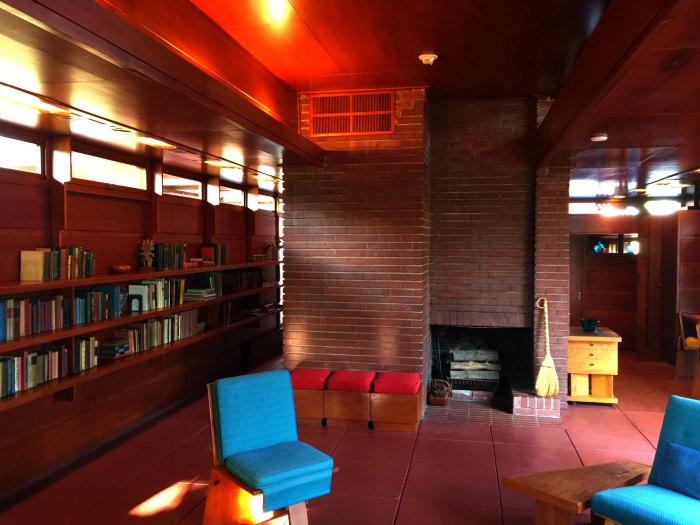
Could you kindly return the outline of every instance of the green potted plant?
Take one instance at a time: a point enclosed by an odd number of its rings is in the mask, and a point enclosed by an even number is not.
[[[428,404],[435,406],[446,406],[449,398],[452,394],[452,388],[450,383],[441,379],[432,379],[429,386],[428,395]]]

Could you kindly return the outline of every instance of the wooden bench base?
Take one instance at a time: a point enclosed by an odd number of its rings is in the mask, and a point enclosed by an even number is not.
[[[295,411],[297,423],[312,423],[317,424],[321,423],[324,417],[324,390],[314,390],[294,389],[294,399]]]
[[[416,394],[372,393],[370,399],[370,415],[374,428],[380,430],[416,431],[420,420],[422,409],[422,391],[420,388]]]
[[[370,393],[360,392],[331,391],[326,390],[324,394],[323,409],[324,417],[328,426],[366,426],[370,418]]]

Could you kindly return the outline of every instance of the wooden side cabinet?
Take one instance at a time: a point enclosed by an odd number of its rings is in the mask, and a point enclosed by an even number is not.
[[[614,395],[613,386],[614,378],[618,373],[618,344],[621,340],[620,336],[608,328],[598,328],[595,333],[584,332],[581,327],[571,327],[568,345],[569,402],[580,402],[616,404],[618,400]]]

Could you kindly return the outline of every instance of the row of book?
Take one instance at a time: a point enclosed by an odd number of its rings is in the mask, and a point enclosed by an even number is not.
[[[209,272],[195,275],[191,286],[187,288],[184,297],[185,302],[204,300],[216,297],[222,294],[222,272]]]
[[[140,282],[142,283],[129,284],[127,289],[129,296],[140,298],[140,307],[141,311],[146,311],[161,308],[165,308],[182,304],[185,302],[186,280],[182,278],[167,279],[163,278],[156,279],[147,279]]]
[[[54,344],[45,346],[42,350],[32,351],[26,351],[19,355],[9,356],[0,356],[0,396],[4,397],[39,385],[51,380],[67,376],[70,372],[68,350],[65,345]]]
[[[9,341],[20,337],[63,328],[70,326],[70,301],[61,294],[55,296],[18,299],[0,299],[0,341]]]
[[[198,321],[198,309],[165,316],[164,320],[152,319],[134,323],[116,330],[113,337],[101,341],[95,336],[75,336],[74,350],[70,352],[66,344],[55,343],[44,345],[41,350],[31,351],[27,350],[17,355],[0,355],[0,398],[38,386],[51,380],[63,378],[69,375],[78,373],[131,354],[142,352],[192,336],[204,330],[204,323]]]
[[[36,248],[32,250],[20,250],[20,281],[43,281],[67,279],[74,279],[93,276],[95,267],[94,252],[80,247],[71,246],[56,248]]]
[[[88,290],[76,289],[72,314],[70,298],[60,295],[18,299],[14,298],[0,299],[0,342],[13,340],[21,337],[104,320],[120,318],[122,307],[127,297],[119,284],[96,286]],[[145,311],[179,305],[186,301],[199,300],[215,297],[221,286],[221,273],[214,276],[209,275],[197,276],[205,288],[198,287],[196,281],[192,288],[187,288],[185,278],[145,280],[138,284],[129,284],[126,290],[128,295],[140,298],[141,311]]]
[[[120,317],[122,305],[122,293],[119,285],[100,285],[88,290],[75,290],[75,317],[74,322],[76,325],[87,324],[97,321],[109,319],[114,319]]]
[[[175,270],[184,268],[186,244],[168,243],[154,243],[153,260],[153,267],[157,270]]]
[[[115,339],[122,340],[126,340],[127,350],[121,354],[111,355],[112,351],[111,348],[99,356],[104,360],[112,360],[118,357],[146,351],[161,345],[163,340],[162,329],[162,322],[158,319],[149,319],[149,320],[133,323],[125,327],[115,330]]]
[[[167,344],[190,337],[202,331],[205,327],[198,322],[198,310],[191,310],[177,314],[165,316],[164,320],[163,343]]]
[[[234,293],[262,287],[263,281],[263,272],[262,268],[251,268],[249,269],[244,269],[228,272],[224,272],[222,278],[223,293]]]
[[[215,265],[224,265],[228,264],[229,256],[229,246],[218,243],[201,244],[200,251],[201,258],[205,261],[211,261]]]

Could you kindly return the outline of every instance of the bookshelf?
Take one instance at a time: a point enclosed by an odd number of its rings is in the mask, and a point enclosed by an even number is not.
[[[279,329],[280,297],[279,268],[276,260],[210,267],[99,276],[66,281],[28,282],[5,282],[0,284],[0,300],[39,297],[60,291],[71,304],[71,326],[0,342],[0,357],[17,356],[40,350],[49,344],[59,343],[67,347],[68,363],[72,365],[79,338],[96,337],[98,349],[120,329],[154,320],[163,334],[165,317],[195,311],[202,330],[189,336],[111,360],[100,360],[91,368],[77,371],[0,398],[0,426],[5,430],[0,437],[0,446],[14,438],[23,443],[37,440],[44,443],[47,430],[51,435],[54,426],[65,427],[61,432],[74,433],[77,427],[88,438],[84,444],[98,442],[110,435],[100,430],[89,430],[104,420],[113,403],[125,410],[119,399],[123,393],[142,392],[150,388],[159,389],[150,374],[162,381],[178,381],[166,377],[170,375],[186,376],[188,368],[193,367],[201,378],[201,361],[209,362],[204,373],[207,381],[232,367],[220,364],[231,357],[232,349],[251,341],[263,334]],[[129,284],[171,278],[192,279],[201,274],[216,276],[223,284],[215,297],[132,313],[125,310],[126,303],[118,317],[78,325],[74,323],[75,295],[77,291],[107,284],[118,286],[122,294],[126,294]],[[89,427],[73,420],[82,419],[87,399],[93,400],[97,408]],[[15,472],[10,461],[8,478],[17,482],[25,471],[18,464]],[[51,407],[58,416],[36,416],[45,413],[41,407]],[[260,276],[258,280],[245,280],[238,276],[251,274],[251,270]],[[133,420],[151,410],[138,410],[128,417]],[[182,384],[192,383],[192,379],[183,377]],[[241,283],[241,290],[230,282]],[[57,453],[56,459],[64,457],[64,453]],[[251,309],[260,311],[245,315]],[[17,428],[17,420],[25,423]],[[204,384],[200,378],[195,383]]]
[[[127,305],[123,305],[119,317],[80,324],[75,324],[75,291],[106,284],[125,285],[175,277],[190,277],[200,274],[235,275],[250,269],[261,269],[261,280],[265,269],[276,275],[277,261],[263,261],[263,262],[166,271],[143,272],[61,281],[6,283],[0,284],[0,300],[11,296],[19,298],[58,291],[66,293],[65,297],[71,304],[71,326],[18,337],[0,342],[0,356],[16,356],[27,350],[43,348],[47,343],[60,342],[66,344],[70,355],[76,352],[76,337],[99,334],[108,339],[109,332],[152,319],[161,321],[160,330],[164,330],[162,320],[168,316],[195,310],[199,312],[204,324],[203,331],[179,340],[159,345],[155,348],[118,358],[119,367],[133,366],[140,359],[150,359],[154,356],[175,350],[183,346],[222,335],[228,331],[257,323],[262,319],[277,315],[282,310],[277,306],[253,315],[245,315],[240,312],[252,303],[236,304],[240,300],[252,298],[259,308],[266,304],[278,305],[280,282],[267,280],[265,284],[245,286],[243,290],[229,291],[221,290],[216,297],[133,313],[124,310]],[[0,412],[9,410],[20,404],[30,401],[41,395],[45,395],[79,385],[82,381],[93,380],[97,375],[95,368],[100,368],[99,374],[109,373],[118,362],[103,362],[90,369],[74,371],[65,377],[49,380],[31,388],[19,390],[15,393],[0,397]],[[223,315],[206,311],[225,303],[234,304],[233,319],[222,322]]]
[[[281,351],[281,262],[268,260],[248,263],[249,257],[265,253],[266,246],[278,243],[277,212],[226,205],[212,205],[208,200],[156,194],[153,182],[155,174],[165,169],[216,186],[218,176],[165,166],[158,152],[150,152],[146,162],[141,154],[112,150],[100,143],[80,146],[95,155],[148,166],[148,189],[142,190],[76,180],[60,183],[52,177],[50,162],[43,176],[0,169],[1,231],[4,243],[0,255],[0,301],[65,297],[69,304],[69,325],[0,342],[0,357],[16,356],[40,350],[46,345],[64,345],[69,358],[82,338],[100,341],[118,338],[115,333],[137,323],[159,323],[163,341],[166,320],[181,315],[194,311],[201,331],[141,352],[121,356],[0,398],[0,454],[3,474],[0,478],[0,502],[48,475],[184,400],[203,391],[207,381],[244,372],[264,359]],[[261,282],[238,289],[224,287],[213,297],[130,314],[124,304],[119,316],[75,325],[75,300],[98,287],[117,287],[122,295],[130,285],[161,278],[194,283],[202,274],[217,273],[224,277],[252,271],[262,273]],[[94,276],[68,280],[20,281],[20,252],[41,247],[62,247],[79,246],[94,253]],[[143,240],[185,245],[183,260],[201,257],[202,246],[216,244],[229,246],[229,264],[172,270],[110,273],[112,265],[140,268],[139,247]],[[72,138],[25,132],[0,122],[0,133],[41,143],[47,158],[55,151],[75,150]]]

